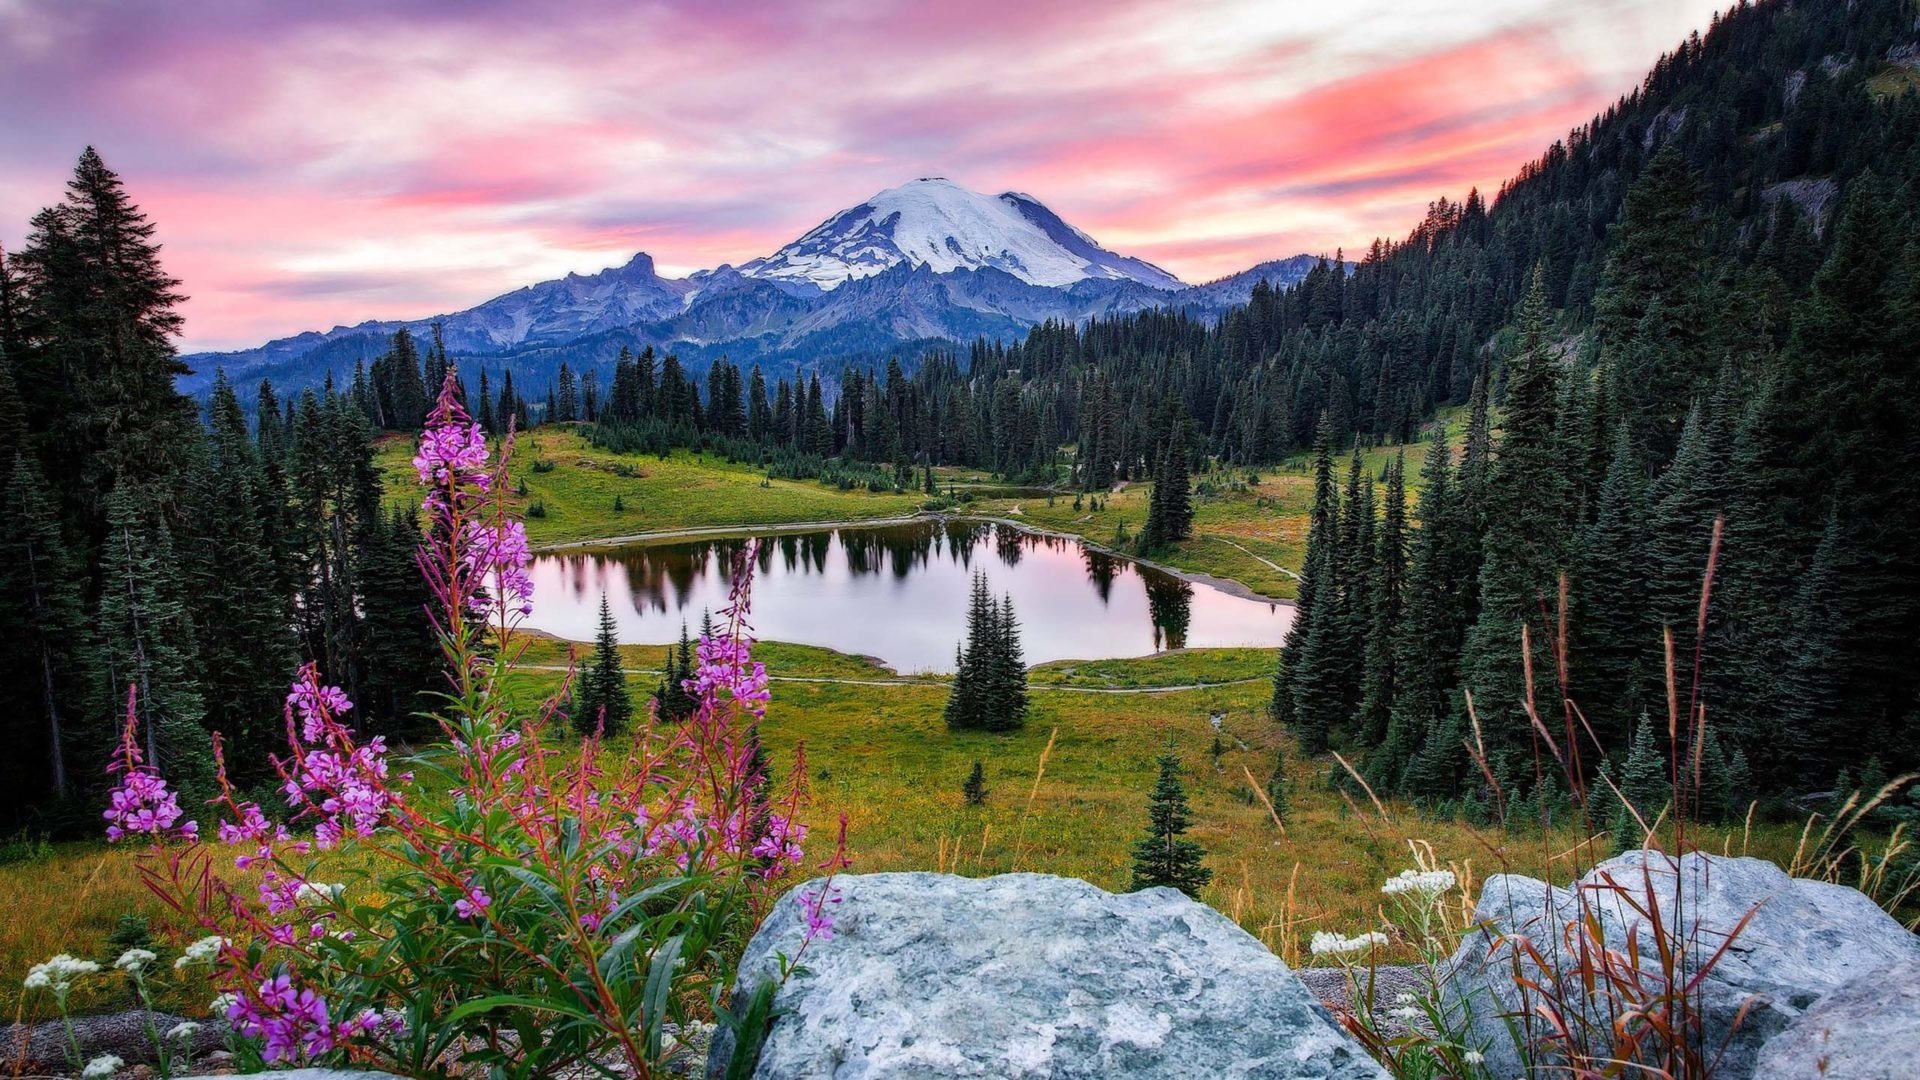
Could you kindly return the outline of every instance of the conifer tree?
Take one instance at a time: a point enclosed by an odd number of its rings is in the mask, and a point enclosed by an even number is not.
[[[1211,880],[1212,872],[1201,864],[1206,852],[1197,843],[1183,838],[1191,823],[1191,816],[1184,787],[1180,779],[1180,764],[1177,756],[1170,752],[1158,758],[1158,778],[1149,799],[1147,834],[1135,844],[1131,889],[1135,891],[1155,887],[1172,887],[1197,900],[1199,889]]]
[[[1333,477],[1332,452],[1333,427],[1330,414],[1322,413],[1315,438],[1314,497],[1309,517],[1306,563],[1300,576],[1294,613],[1285,638],[1274,683],[1272,713],[1283,725],[1296,723],[1297,680],[1316,669],[1305,653],[1309,632],[1331,615],[1337,602],[1335,574],[1338,503]]]
[[[1024,726],[1029,708],[1028,683],[1018,624],[1010,594],[1004,594],[996,618],[997,637],[992,655],[993,660],[991,681],[992,701],[991,728],[998,730],[1011,730]]]
[[[1186,449],[1187,427],[1174,406],[1164,409],[1162,447],[1155,464],[1147,518],[1139,539],[1141,550],[1154,551],[1191,536],[1193,519]]]
[[[1650,720],[1644,715],[1639,720],[1619,782],[1621,795],[1639,816],[1639,821],[1623,806],[1618,807],[1614,823],[1616,851],[1642,847],[1645,837],[1641,830],[1641,820],[1650,827],[1673,803],[1673,793],[1666,758]]]
[[[1567,534],[1566,480],[1556,433],[1557,371],[1547,337],[1550,328],[1542,275],[1537,269],[1529,295],[1521,310],[1519,351],[1512,361],[1499,444],[1485,499],[1484,555],[1481,570],[1478,616],[1468,639],[1462,662],[1463,683],[1471,687],[1490,756],[1516,751],[1529,737],[1531,729],[1522,709],[1527,692],[1523,679],[1522,625],[1530,627],[1535,678],[1552,679],[1549,611],[1557,591]]]
[[[0,805],[14,813],[74,795],[91,778],[87,754],[100,750],[100,739],[89,730],[88,720],[100,715],[93,711],[92,660],[84,614],[81,571],[70,555],[59,526],[58,509],[32,456],[17,455],[12,463],[3,505],[9,528],[0,531],[0,609],[9,631],[0,637],[0,663],[11,676],[0,687],[0,727],[12,752],[0,756]]]
[[[435,629],[426,614],[433,598],[416,560],[423,538],[414,511],[396,507],[384,517],[376,513],[359,531],[355,546],[356,576],[360,613],[359,644],[364,672],[357,721],[368,732],[404,740],[426,739],[438,733],[438,726],[427,717],[425,696],[441,684],[442,655]]]
[[[98,715],[125,716],[129,688],[147,760],[181,791],[205,799],[213,794],[212,743],[203,726],[204,703],[191,669],[195,637],[182,596],[183,585],[169,530],[125,488],[112,491],[107,500],[108,530],[103,547],[102,588],[98,618],[100,637]],[[111,741],[89,747],[94,754],[105,754]]]
[[[593,655],[586,669],[580,673],[574,694],[570,715],[575,730],[582,736],[600,734],[610,737],[623,733],[631,722],[632,705],[618,650],[617,630],[607,596],[603,591]]]
[[[1265,789],[1265,794],[1275,816],[1283,823],[1288,819],[1290,811],[1290,782],[1287,776],[1287,756],[1284,746],[1276,748],[1274,768]]]
[[[172,341],[181,329],[179,282],[162,269],[152,223],[129,198],[120,179],[90,146],[79,158],[63,202],[34,216],[26,245],[13,259],[26,342],[9,358],[45,475],[81,543],[76,555],[90,562],[105,533],[105,496],[117,484],[129,483],[164,503],[192,448],[193,404],[176,390],[173,379],[189,370],[178,358]]]
[[[1383,514],[1375,533],[1371,572],[1375,577],[1369,589],[1370,613],[1363,646],[1364,672],[1357,733],[1363,746],[1378,746],[1386,735],[1397,690],[1397,655],[1405,604],[1405,578],[1408,568],[1408,546],[1406,536],[1405,457],[1402,451],[1387,467]]]
[[[1417,514],[1421,525],[1413,537],[1402,624],[1394,642],[1395,691],[1385,735],[1367,756],[1366,774],[1371,784],[1388,791],[1403,791],[1402,779],[1410,763],[1451,710],[1451,700],[1465,620],[1459,600],[1462,534],[1464,528],[1454,487],[1451,450],[1443,427],[1435,429],[1425,457]]]
[[[998,604],[992,600],[984,573],[976,572],[973,578],[966,623],[966,637],[956,652],[956,669],[944,715],[949,728],[959,730],[1008,731],[1024,725],[1028,705],[1026,674],[1010,595]]]
[[[698,699],[684,684],[694,676],[694,648],[684,621],[677,647],[670,647],[667,653],[663,677],[655,693],[657,716],[663,721],[678,722],[691,717],[698,708]]]
[[[279,714],[296,654],[286,593],[266,541],[265,526],[274,509],[238,399],[222,373],[218,373],[210,401],[206,447],[189,478],[188,550],[193,556],[183,564],[189,613],[194,623],[208,631],[199,635],[197,666],[206,727],[229,740],[234,778],[244,784],[272,777],[268,754],[284,744],[284,724]]]
[[[984,805],[988,792],[985,784],[983,763],[976,759],[973,763],[971,770],[964,782],[962,790],[965,803],[970,806]]]
[[[1580,565],[1573,585],[1578,616],[1573,627],[1580,664],[1574,672],[1575,697],[1603,748],[1625,746],[1634,718],[1653,703],[1645,697],[1652,686],[1650,663],[1661,648],[1660,632],[1647,608],[1645,554],[1645,507],[1643,473],[1624,424],[1617,433],[1611,462],[1597,497],[1594,520],[1584,532]]]

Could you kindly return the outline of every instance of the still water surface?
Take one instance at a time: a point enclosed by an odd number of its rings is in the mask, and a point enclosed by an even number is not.
[[[983,570],[994,594],[1013,594],[1027,662],[1128,657],[1179,647],[1279,646],[1294,611],[1291,605],[1244,598],[1089,549],[1079,540],[1039,536],[987,522],[945,521],[772,535],[763,539],[754,586],[752,621],[758,638],[824,646],[851,654],[873,656],[902,673],[951,671],[964,624],[971,574]],[[543,555],[534,562],[536,610],[527,625],[572,640],[590,640],[595,633],[601,594],[608,596],[622,643],[660,644],[678,639],[683,623],[697,633],[703,613],[726,604],[734,554],[748,542],[742,536]]]

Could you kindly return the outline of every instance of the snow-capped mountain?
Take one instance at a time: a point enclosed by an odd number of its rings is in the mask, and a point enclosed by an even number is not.
[[[844,210],[770,256],[744,264],[738,270],[749,277],[806,282],[829,291],[851,279],[865,278],[903,263],[944,273],[965,269],[997,269],[1034,286],[1062,287],[1091,278],[1130,280],[1163,290],[1179,290],[1184,284],[1161,268],[1105,249],[1029,195],[1010,192],[991,197],[970,191],[945,178],[932,176],[882,191],[856,206]]]
[[[1153,264],[1109,251],[1028,194],[975,194],[944,178],[925,178],[880,192],[763,258],[673,279],[661,277],[645,252],[616,268],[529,285],[457,313],[410,321],[372,321],[279,339],[255,349],[184,357],[196,374],[181,379],[184,390],[204,391],[217,368],[244,383],[267,377],[286,390],[348,376],[355,362],[373,360],[402,325],[423,336],[438,322],[450,352],[462,360],[510,367],[539,384],[564,360],[579,368],[609,362],[622,346],[676,352],[696,372],[718,354],[778,371],[850,357],[895,354],[910,363],[927,344],[1015,338],[1046,319],[1077,321],[1158,307],[1183,307],[1207,317],[1244,301],[1258,279],[1282,288],[1298,282],[1318,261],[1305,255],[1273,262],[1194,288]]]

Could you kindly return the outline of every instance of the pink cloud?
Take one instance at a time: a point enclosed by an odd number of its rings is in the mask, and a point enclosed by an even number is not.
[[[80,145],[96,144],[159,224],[170,269],[187,282],[188,347],[239,347],[300,329],[457,309],[546,276],[622,263],[637,248],[680,271],[760,256],[877,189],[935,173],[983,190],[1027,190],[1103,241],[1197,282],[1270,258],[1403,235],[1434,197],[1494,188],[1520,165],[1638,81],[1641,71],[1714,9],[1710,0],[1600,0],[1573,10],[1546,0],[1483,0],[1446,10],[1411,0],[1355,0],[1338,11],[1250,0],[1071,2],[701,4],[590,2],[541,11],[506,3],[260,5],[104,10],[48,0],[0,6],[0,242],[17,246],[33,208],[53,199]]]

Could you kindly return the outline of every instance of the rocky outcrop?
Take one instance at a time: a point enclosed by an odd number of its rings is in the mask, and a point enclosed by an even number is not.
[[[752,1075],[759,1078],[848,1077],[1137,1078],[1384,1078],[1385,1074],[1272,952],[1222,915],[1167,888],[1115,896],[1083,881],[1037,874],[1010,874],[978,880],[924,872],[838,877],[832,937],[809,943],[799,961],[807,971],[781,985],[774,1003],[780,1011]],[[798,954],[806,927],[802,898],[821,886],[810,882],[784,896],[751,941],[742,962],[734,1000],[743,1002],[761,982],[780,978],[780,957]],[[723,1032],[709,1058],[709,1076],[721,1076],[734,1046]]]
[[[1493,1075],[1515,1075],[1522,1066],[1508,1033],[1507,1020],[1538,1027],[1539,994],[1529,996],[1516,981],[1516,968],[1538,983],[1563,987],[1559,1009],[1582,1013],[1604,1032],[1613,1014],[1607,997],[1583,997],[1575,974],[1577,943],[1568,928],[1583,918],[1597,919],[1606,947],[1623,963],[1631,941],[1639,950],[1641,970],[1652,973],[1662,944],[1682,953],[1688,978],[1712,962],[1695,1000],[1704,1023],[1704,1046],[1725,1050],[1713,1075],[1724,1080],[1797,1075],[1757,1069],[1763,1047],[1807,1017],[1816,1005],[1857,978],[1920,960],[1920,941],[1864,895],[1850,888],[1791,877],[1765,860],[1690,854],[1677,860],[1660,853],[1635,851],[1602,863],[1568,890],[1518,875],[1496,875],[1486,881],[1475,912],[1480,928],[1468,934],[1451,961],[1448,990],[1453,1007],[1470,1009]]]
[[[0,1025],[0,1076],[43,1074],[67,1073],[73,1045],[77,1043],[82,1060],[112,1054],[131,1064],[154,1064],[156,1057],[151,1031],[167,1032],[189,1018],[163,1013],[145,1014],[137,1011],[73,1017],[71,1033],[65,1023],[55,1020],[32,1025]],[[225,1023],[202,1019],[190,1038],[175,1044],[175,1050],[196,1058],[215,1052],[225,1047]]]
[[[1816,1077],[1822,1080],[1907,1080],[1920,1071],[1920,963],[1911,962],[1859,976],[1819,1000],[1794,1023],[1764,1044],[1754,1075],[1765,1078]]]

